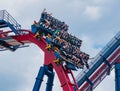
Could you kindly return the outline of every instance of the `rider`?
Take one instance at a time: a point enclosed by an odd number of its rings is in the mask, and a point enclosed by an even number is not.
[[[60,53],[58,48],[56,47],[54,51],[54,54],[56,58],[57,59],[53,60],[53,62],[58,63],[60,62],[61,58]]]
[[[51,41],[52,43],[51,35],[49,33],[46,37],[46,40],[47,44],[46,49],[50,51],[51,47]]]

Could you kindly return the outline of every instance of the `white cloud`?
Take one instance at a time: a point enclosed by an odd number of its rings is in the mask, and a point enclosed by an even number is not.
[[[101,48],[96,48],[95,50],[94,46],[95,44],[94,40],[93,40],[89,37],[86,35],[82,35],[82,38],[81,38],[83,41],[81,48],[81,50],[86,52],[87,53],[91,55],[91,57],[93,57],[99,52]]]
[[[109,1],[107,0],[93,0],[94,3],[97,4],[101,5],[102,4],[109,3]]]
[[[85,6],[85,4],[80,0],[72,0],[72,1],[67,3],[67,7],[73,12],[75,12],[71,14],[73,15],[76,14],[74,15],[78,14],[77,15],[81,13],[83,10]]]
[[[100,7],[94,6],[87,6],[84,12],[83,11],[83,15],[86,15],[84,16],[88,18],[86,19],[93,20],[99,20],[101,18],[102,14],[102,13],[100,9]]]

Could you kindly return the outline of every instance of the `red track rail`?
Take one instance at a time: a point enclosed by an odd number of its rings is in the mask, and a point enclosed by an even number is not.
[[[49,52],[45,49],[46,47],[46,43],[44,38],[40,38],[42,39],[40,41],[35,38],[33,33],[27,30],[23,30],[29,33],[22,35],[17,36],[19,35],[15,36],[11,36],[12,38],[22,43],[26,43],[26,42],[30,43],[34,43],[35,44],[41,49],[44,51],[45,55],[44,65],[48,65],[51,64],[55,70],[57,74],[61,84],[61,86],[63,89],[63,91],[74,91],[73,86],[76,86],[77,88],[77,86],[76,82],[72,83],[70,79],[68,74],[72,74],[71,75],[73,79],[74,82],[75,80],[75,79],[71,70],[69,70],[69,71],[65,69],[62,65],[57,65],[53,62],[54,58],[54,56],[53,52]]]

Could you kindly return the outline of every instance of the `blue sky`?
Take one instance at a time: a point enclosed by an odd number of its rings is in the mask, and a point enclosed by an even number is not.
[[[120,2],[119,0],[67,0],[9,0],[11,1],[5,0],[0,0],[0,8],[1,10],[5,9],[6,10],[21,24],[23,29],[30,29],[31,26],[34,20],[39,20],[40,16],[41,13],[44,8],[46,8],[48,12],[53,13],[53,16],[61,20],[66,22],[69,26],[69,33],[73,34],[74,35],[83,40],[83,44],[82,45],[81,50],[86,52],[90,54],[92,58],[93,57],[97,54],[114,35],[119,31],[120,31],[120,9],[119,11],[120,5],[119,6]],[[43,53],[36,45],[32,44],[28,48],[20,49],[15,52],[6,51],[4,52],[0,52],[0,58],[1,56],[0,65],[0,91],[30,91],[32,90],[39,67],[43,65]],[[106,78],[95,90],[96,91],[115,91],[114,86],[114,82],[115,80],[114,75],[114,71],[112,71],[111,75]],[[56,75],[53,91],[62,91],[58,80]],[[43,85],[43,90],[45,87],[45,85]],[[45,80],[43,83],[46,84]]]

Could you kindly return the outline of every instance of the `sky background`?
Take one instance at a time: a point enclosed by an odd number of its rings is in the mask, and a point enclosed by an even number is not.
[[[120,1],[118,0],[0,0],[0,10],[6,10],[21,24],[23,29],[31,29],[31,25],[32,25],[34,20],[38,21],[40,17],[41,13],[44,8],[46,8],[48,12],[52,13],[54,17],[58,18],[59,20],[64,21],[69,25],[69,33],[73,34],[74,35],[83,40],[83,44],[82,45],[81,50],[87,53],[92,57],[94,57],[111,39],[119,30],[120,32]],[[44,55],[42,51],[35,45],[31,43],[30,47],[17,50],[18,51],[12,52],[8,51],[0,52],[0,91],[32,91],[33,86],[40,66],[42,66],[44,61]],[[114,84],[115,80],[114,75],[114,71],[112,71],[110,76],[109,76],[93,91],[115,91],[115,87]],[[56,75],[54,84],[53,91],[62,91],[62,90],[58,79]],[[44,91],[46,82],[46,77],[43,82],[42,88],[43,89],[39,91]],[[77,72],[76,73],[80,73],[80,70]]]

